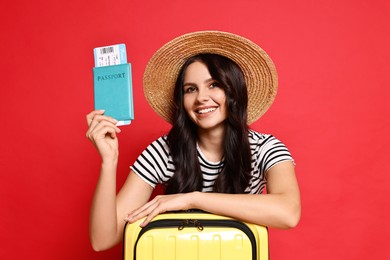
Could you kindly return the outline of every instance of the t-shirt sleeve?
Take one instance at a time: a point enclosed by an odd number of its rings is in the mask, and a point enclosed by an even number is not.
[[[153,142],[142,152],[134,163],[130,168],[143,180],[154,188],[158,183],[162,183],[164,178],[164,174],[167,170],[167,166],[169,154],[166,136],[161,137]]]
[[[293,158],[290,152],[284,143],[283,143],[272,135],[268,135],[265,139],[259,142],[259,152],[258,154],[259,166],[262,172],[266,173],[271,167],[281,162],[286,161],[290,161],[294,162]]]

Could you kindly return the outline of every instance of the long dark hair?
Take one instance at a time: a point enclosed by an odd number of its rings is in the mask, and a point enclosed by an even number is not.
[[[166,183],[166,194],[183,193],[202,190],[203,180],[197,153],[196,142],[197,144],[197,127],[188,116],[183,106],[183,91],[184,75],[186,70],[189,65],[196,61],[201,62],[206,65],[212,78],[218,82],[225,93],[227,105],[228,115],[225,121],[225,133],[223,145],[223,167],[213,186],[213,191],[223,193],[243,193],[247,187],[250,179],[251,163],[251,156],[248,138],[247,113],[247,105],[248,101],[247,92],[244,76],[238,65],[231,60],[223,56],[215,54],[199,54],[188,59],[182,67],[177,79],[174,92],[174,123],[168,135],[168,142],[175,167],[175,173],[171,179]]]

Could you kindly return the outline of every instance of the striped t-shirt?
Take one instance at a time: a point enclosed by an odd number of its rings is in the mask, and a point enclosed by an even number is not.
[[[252,177],[245,192],[253,194],[258,194],[262,192],[266,183],[266,171],[279,162],[288,160],[292,161],[293,159],[289,151],[283,143],[271,135],[263,134],[250,130],[248,136],[252,158],[251,169]],[[172,159],[167,142],[167,136],[163,136],[150,144],[140,155],[131,167],[134,172],[154,188],[159,183],[165,183],[172,177],[175,172],[175,168]],[[203,192],[211,192],[215,181],[222,169],[223,165],[223,161],[219,162],[211,162],[206,159],[199,147],[197,147],[199,161],[203,178]]]

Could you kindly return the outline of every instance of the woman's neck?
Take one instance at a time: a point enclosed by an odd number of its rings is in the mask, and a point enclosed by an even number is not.
[[[217,162],[221,161],[223,156],[224,150],[223,146],[224,134],[224,128],[219,128],[221,129],[214,129],[213,131],[207,130],[198,129],[198,143],[199,147],[206,158],[208,160],[212,162]]]

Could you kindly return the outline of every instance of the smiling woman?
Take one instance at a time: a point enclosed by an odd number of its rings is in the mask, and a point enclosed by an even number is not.
[[[167,135],[160,137],[146,148],[131,167],[131,172],[117,196],[116,193],[116,170],[118,159],[118,146],[117,135],[120,131],[115,124],[116,120],[104,115],[103,111],[94,111],[87,115],[87,119],[89,127],[87,135],[94,144],[102,157],[101,173],[92,204],[91,213],[91,241],[94,249],[99,250],[110,248],[121,240],[125,220],[132,223],[145,218],[140,226],[145,226],[158,214],[168,211],[197,209],[242,220],[251,223],[279,228],[291,228],[297,225],[300,218],[300,194],[294,170],[293,158],[285,145],[273,136],[259,133],[249,129],[248,124],[259,118],[270,106],[276,93],[277,83],[276,71],[271,60],[262,49],[245,38],[225,32],[206,31],[192,33],[176,38],[157,51],[148,64],[144,76],[144,90],[150,105],[163,118],[172,124],[172,128]],[[154,187],[160,183],[165,186],[165,195],[161,195],[148,202]],[[262,194],[266,184],[268,194]]]
[[[177,158],[176,161],[186,161],[188,169],[199,169],[199,164],[195,157],[191,157],[190,154],[196,154],[197,147],[199,152],[204,154],[209,161],[220,162],[224,156],[224,163],[229,165],[229,154],[225,149],[231,149],[242,152],[243,165],[248,166],[243,173],[239,162],[224,168],[214,184],[214,191],[243,193],[248,184],[250,167],[250,159],[249,146],[247,137],[242,138],[243,134],[247,132],[247,125],[242,123],[247,121],[247,93],[243,74],[239,67],[228,58],[215,54],[199,54],[188,59],[181,69],[176,84],[174,93],[176,110],[174,123],[171,132],[168,136],[168,142],[172,144],[171,150],[173,154],[183,155],[182,147],[178,147],[182,140],[180,136],[190,135],[190,140],[186,141],[188,150],[192,150],[186,158]],[[190,172],[185,174],[190,177],[183,179],[183,182],[191,182],[187,184],[181,183],[182,189],[176,181],[185,169],[180,168],[181,163],[177,163],[175,169],[176,173],[168,183],[166,189],[167,194],[187,191],[184,187],[198,184],[189,190],[198,188],[202,186],[202,179],[195,176],[203,176],[200,172],[192,177]],[[231,176],[230,183],[225,183],[223,179],[227,180],[226,176]],[[230,174],[226,172],[237,172]],[[185,134],[180,134],[183,130]]]
[[[222,124],[227,117],[226,104],[226,98],[225,91],[218,82],[211,76],[207,67],[203,62],[195,61],[189,65],[185,70],[184,82],[183,86],[184,90],[183,103],[185,111],[193,122],[199,127],[204,129],[219,126],[223,128]]]

